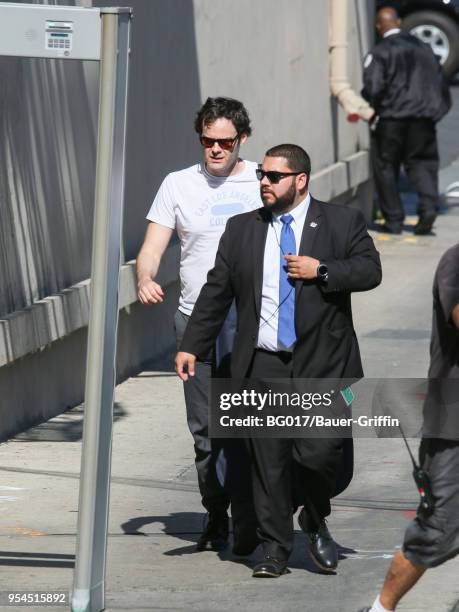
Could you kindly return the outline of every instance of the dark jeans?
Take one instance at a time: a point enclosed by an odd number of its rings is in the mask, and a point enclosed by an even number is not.
[[[378,193],[380,208],[388,226],[401,226],[405,216],[397,185],[401,163],[405,168],[410,182],[418,197],[418,214],[420,218],[435,218],[439,204],[438,181],[438,169],[439,165],[435,125],[430,119],[406,119],[402,120],[380,119],[372,138],[372,160],[375,184]]]
[[[219,449],[216,445],[212,446],[208,434],[208,399],[212,367],[212,354],[204,361],[197,361],[194,377],[190,377],[188,381],[183,383],[188,426],[194,440],[195,456],[195,463],[197,471],[199,487],[203,506],[210,512],[226,511],[229,505],[229,498],[217,477],[216,466]],[[177,311],[174,318],[177,344],[178,349],[183,336],[189,317],[180,311]]]

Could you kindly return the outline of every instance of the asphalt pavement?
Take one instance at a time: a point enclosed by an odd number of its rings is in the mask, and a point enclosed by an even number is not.
[[[195,477],[192,440],[187,429],[181,383],[172,372],[151,369],[117,386],[116,395],[106,587],[106,610],[148,610],[215,611],[243,610],[326,612],[354,612],[375,599],[389,563],[418,504],[408,456],[401,439],[356,438],[355,476],[349,488],[333,502],[329,528],[339,546],[340,562],[336,573],[328,576],[318,572],[309,559],[306,540],[296,523],[295,550],[289,564],[291,574],[272,580],[252,579],[250,570],[260,555],[260,550],[247,560],[234,560],[230,553],[195,552],[195,544],[202,527],[203,515]],[[82,407],[77,407],[35,428],[0,446],[0,611],[12,609],[6,605],[8,594],[18,592],[70,592],[74,562],[82,427]],[[431,322],[431,287],[434,270],[443,251],[459,239],[459,206],[452,205],[436,220],[435,236],[415,237],[411,230],[416,218],[409,216],[405,232],[399,237],[372,232],[383,262],[384,280],[375,291],[353,295],[354,317],[366,374],[370,378],[417,378],[426,376]],[[398,608],[402,612],[452,612],[459,601],[459,558],[429,571]],[[447,165],[442,172],[441,182],[459,176],[459,164]],[[26,610],[40,610],[27,603]]]

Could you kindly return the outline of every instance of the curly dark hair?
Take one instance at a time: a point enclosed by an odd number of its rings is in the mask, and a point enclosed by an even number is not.
[[[206,101],[197,113],[194,124],[195,131],[201,136],[204,126],[211,124],[220,118],[224,118],[231,120],[239,137],[243,134],[251,135],[252,131],[250,124],[250,120],[247,111],[242,103],[235,99],[223,97],[218,97],[214,98],[208,97]]]

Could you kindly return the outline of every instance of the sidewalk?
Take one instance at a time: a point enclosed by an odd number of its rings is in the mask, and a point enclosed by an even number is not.
[[[354,612],[374,599],[395,548],[401,544],[403,532],[416,507],[417,497],[411,477],[409,460],[401,440],[356,439],[356,469],[352,485],[334,502],[329,527],[340,547],[342,557],[336,576],[318,574],[307,557],[305,538],[297,526],[295,551],[289,564],[291,573],[276,580],[254,580],[250,573],[257,554],[245,561],[234,562],[230,553],[194,553],[194,546],[202,526],[203,515],[196,484],[191,437],[187,429],[181,382],[171,373],[146,371],[118,386],[116,394],[107,579],[107,610],[148,610],[215,611],[244,610],[324,612]],[[0,611],[12,609],[4,604],[7,591],[70,591],[74,559],[81,444],[82,411],[80,406],[0,446],[0,565]],[[367,377],[423,377],[427,372],[431,311],[431,287],[434,269],[442,252],[457,241],[459,234],[459,206],[437,220],[437,237],[416,237],[407,232],[400,236],[374,235],[383,262],[384,280],[378,290],[353,296],[354,317]],[[459,558],[427,573],[399,607],[400,612],[451,612],[459,600]]]

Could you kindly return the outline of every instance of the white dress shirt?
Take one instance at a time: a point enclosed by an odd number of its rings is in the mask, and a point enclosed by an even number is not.
[[[279,290],[280,262],[280,238],[283,224],[280,219],[281,215],[273,215],[267,234],[264,254],[262,295],[258,341],[256,347],[272,351],[287,350],[278,344]],[[293,217],[291,227],[295,235],[296,251],[295,255],[298,254],[304,225],[311,198],[309,192],[304,200],[288,213]]]

